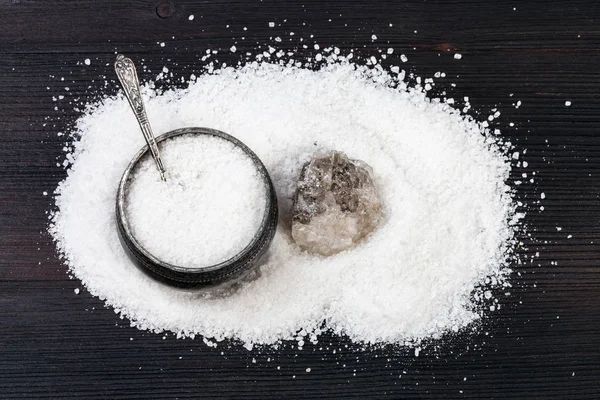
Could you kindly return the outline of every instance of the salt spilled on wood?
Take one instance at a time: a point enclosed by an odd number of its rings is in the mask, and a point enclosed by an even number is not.
[[[160,260],[182,267],[191,268],[207,267],[228,260],[249,245],[259,228],[266,211],[266,189],[252,159],[233,143],[217,137],[205,135],[185,135],[160,143],[161,157],[167,170],[167,181],[163,182],[151,157],[146,157],[134,171],[127,190],[126,218],[130,223],[134,236],[145,249]]]
[[[149,116],[157,133],[185,126],[207,126],[230,133],[250,146],[264,162],[273,179],[280,203],[281,222],[260,276],[226,297],[209,297],[180,291],[153,281],[132,265],[119,244],[114,215],[114,202],[120,175],[144,141],[123,96],[111,97],[87,109],[73,133],[73,153],[67,157],[75,161],[56,191],[57,212],[52,215],[50,231],[71,272],[91,292],[140,329],[175,332],[179,337],[201,335],[212,340],[237,339],[247,344],[273,344],[289,339],[316,341],[323,329],[350,336],[353,341],[367,343],[413,343],[460,329],[480,318],[493,300],[486,283],[502,284],[509,270],[506,265],[513,247],[517,219],[510,189],[505,182],[510,172],[510,160],[487,127],[438,100],[429,99],[421,87],[409,88],[399,75],[386,73],[379,64],[370,68],[351,64],[346,56],[330,54],[318,71],[296,67],[295,61],[278,65],[251,61],[244,67],[216,69],[212,66],[184,89],[155,93],[147,87],[143,90]],[[357,247],[330,257],[314,256],[301,252],[291,239],[289,223],[293,196],[301,167],[316,151],[336,149],[372,165],[383,204],[384,219],[376,231]]]

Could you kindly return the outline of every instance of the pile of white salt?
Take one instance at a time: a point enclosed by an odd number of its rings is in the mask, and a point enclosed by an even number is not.
[[[268,169],[278,194],[282,218],[267,260],[261,268],[261,275],[229,296],[217,298],[179,291],[152,280],[132,265],[120,246],[115,225],[114,202],[119,178],[133,155],[145,143],[123,96],[107,98],[87,110],[76,125],[72,166],[56,191],[57,212],[53,215],[50,231],[69,269],[87,288],[139,328],[221,340],[229,337],[251,344],[272,344],[288,339],[315,341],[324,328],[345,335],[358,342],[413,342],[459,330],[483,316],[482,302],[485,281],[504,282],[514,238],[515,217],[510,188],[506,184],[511,162],[485,126],[465,116],[444,102],[428,99],[421,88],[411,89],[400,79],[377,68],[357,66],[338,55],[318,71],[287,65],[252,63],[240,68],[226,68],[201,75],[185,89],[160,94],[145,90],[149,116],[157,133],[187,126],[206,126],[235,135],[256,152]],[[384,208],[382,225],[356,248],[326,258],[303,253],[290,238],[289,219],[296,183],[302,165],[318,150],[338,150],[372,165]],[[224,200],[224,193],[212,200]]]
[[[184,268],[200,268],[214,265],[229,260],[249,245],[259,229],[265,213],[267,194],[265,185],[252,159],[242,150],[229,141],[209,135],[183,135],[160,143],[161,157],[167,171],[167,181],[163,182],[151,156],[144,158],[134,170],[127,187],[125,217],[130,224],[134,238],[150,253],[162,261]]]

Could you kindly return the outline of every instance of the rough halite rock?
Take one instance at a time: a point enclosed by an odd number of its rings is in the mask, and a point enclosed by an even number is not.
[[[302,249],[312,253],[328,256],[352,247],[364,238],[376,228],[381,218],[382,206],[373,182],[371,167],[362,161],[349,159],[343,152],[331,151],[324,155],[315,157],[302,168],[294,203],[292,226],[292,237]]]

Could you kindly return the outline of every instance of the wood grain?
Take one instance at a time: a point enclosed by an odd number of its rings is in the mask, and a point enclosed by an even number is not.
[[[600,6],[597,1],[374,1],[230,1],[173,1],[173,15],[161,19],[155,10],[160,1],[83,0],[63,1],[2,1],[0,20],[0,338],[0,397],[5,399],[60,398],[108,399],[233,398],[531,398],[600,399],[600,152]],[[318,345],[299,351],[286,343],[283,348],[247,351],[236,343],[226,343],[213,350],[198,340],[184,340],[136,330],[84,290],[78,296],[72,291],[82,284],[69,278],[44,230],[52,199],[41,192],[51,192],[67,173],[59,166],[66,137],[56,135],[71,128],[82,104],[118,89],[110,67],[116,51],[125,52],[148,67],[140,79],[150,80],[166,65],[178,78],[202,71],[201,57],[207,48],[223,50],[215,58],[230,65],[243,59],[245,52],[272,45],[276,36],[282,37],[281,47],[313,55],[312,44],[334,45],[364,57],[393,46],[395,52],[383,65],[398,65],[424,77],[443,70],[448,77],[439,80],[435,92],[461,99],[468,95],[478,118],[485,118],[493,107],[503,112],[496,124],[505,139],[514,143],[535,172],[535,183],[517,186],[517,197],[529,208],[527,223],[530,236],[524,235],[522,255],[540,254],[539,259],[514,266],[514,291],[476,333],[464,333],[428,347],[417,357],[406,349],[389,347],[362,350],[341,336],[325,335]],[[524,170],[515,167],[510,181],[520,180]],[[543,213],[536,203],[544,192]],[[399,54],[407,54],[409,61],[402,65]],[[455,51],[464,55],[461,61],[453,59]],[[234,43],[239,50],[234,54],[227,50]]]

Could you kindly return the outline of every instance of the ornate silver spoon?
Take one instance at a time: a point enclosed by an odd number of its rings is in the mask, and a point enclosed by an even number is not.
[[[278,209],[276,193],[267,169],[255,153],[243,143],[234,137],[218,130],[194,127],[177,129],[163,134],[155,139],[147,117],[141,94],[136,70],[132,60],[119,54],[115,63],[115,69],[130,105],[136,117],[147,144],[137,152],[123,174],[117,191],[116,208],[117,227],[121,244],[134,263],[150,276],[170,285],[184,288],[197,289],[221,287],[234,283],[258,266],[262,257],[266,252],[275,234],[278,220]],[[210,135],[230,142],[242,150],[253,162],[259,175],[265,184],[266,192],[266,206],[260,227],[249,244],[236,255],[218,264],[199,268],[188,268],[168,263],[159,259],[141,245],[135,236],[127,218],[127,191],[133,172],[138,164],[149,155],[153,157],[162,179],[166,181],[165,168],[160,157],[160,143],[182,135]],[[202,238],[198,238],[198,245],[202,246]]]
[[[132,60],[119,53],[114,65],[117,76],[124,90],[125,95],[137,119],[138,123],[158,169],[162,180],[166,182],[165,170],[153,132],[147,116],[145,108],[141,95],[140,87],[135,66]]]

